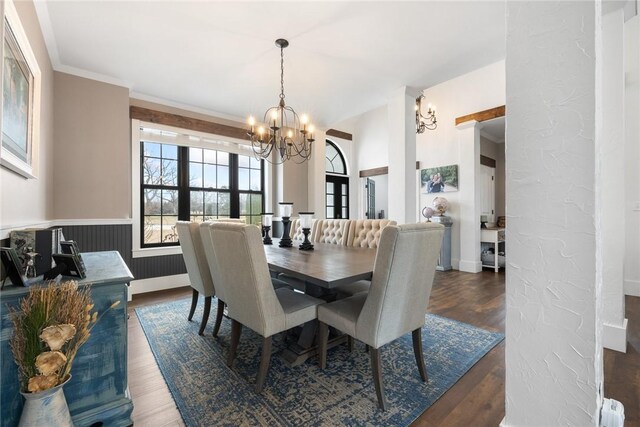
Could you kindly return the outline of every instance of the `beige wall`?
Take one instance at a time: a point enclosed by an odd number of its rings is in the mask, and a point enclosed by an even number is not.
[[[0,166],[0,229],[4,229],[9,227],[35,224],[50,219],[52,208],[52,196],[51,198],[53,163],[52,157],[53,149],[53,71],[46,48],[33,3],[24,1],[19,1],[14,3],[24,29],[41,71],[42,82],[40,122],[39,163],[37,174],[37,179],[26,179]],[[1,7],[2,14],[0,16],[4,16],[4,2]]]
[[[130,217],[131,189],[129,98],[129,89],[58,72],[55,72],[55,117],[54,134],[56,145],[54,156],[55,169],[54,173],[55,193],[53,219],[121,219]]]
[[[284,163],[284,176],[283,189],[284,201],[294,202],[293,209],[295,216],[299,212],[303,212],[308,210],[308,162],[297,164],[291,160]]]

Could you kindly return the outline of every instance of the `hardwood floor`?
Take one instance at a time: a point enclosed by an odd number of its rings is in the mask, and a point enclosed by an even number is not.
[[[503,341],[484,357],[443,396],[414,422],[413,426],[497,426],[504,417],[505,384],[505,345]],[[187,298],[192,294],[189,287],[134,296],[129,308],[131,315],[129,323],[129,385],[134,404],[133,420],[137,426],[183,426],[183,422],[160,372],[133,309],[136,307],[181,298]],[[471,324],[488,330],[504,332],[505,312],[504,273],[483,272],[479,274],[452,272],[437,272],[429,306],[429,312]],[[605,396],[621,401],[625,407],[626,421],[625,426],[640,426],[640,298],[626,297],[627,316],[629,320],[628,349],[626,354],[605,350],[604,358],[605,374]],[[212,321],[205,333],[211,333],[213,326]],[[424,355],[428,358],[428,347]]]

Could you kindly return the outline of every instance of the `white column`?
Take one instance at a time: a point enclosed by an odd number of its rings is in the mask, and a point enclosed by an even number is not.
[[[279,203],[284,201],[284,164],[275,164],[271,165],[272,171],[272,192],[273,196],[271,202],[271,210],[276,216],[280,216],[279,209]],[[272,158],[272,161],[276,162],[280,161],[280,154],[276,150],[271,154]]]
[[[625,253],[625,203],[624,100],[625,83],[624,74],[624,11],[620,9],[602,16],[602,57],[603,71],[602,75],[603,103],[603,138],[596,140],[596,166],[597,171],[596,188],[596,209],[599,214],[596,218],[596,238],[599,255],[596,268],[601,271],[603,303],[603,344],[605,348],[626,352],[626,338],[627,322],[625,315],[623,264]]]
[[[482,271],[480,256],[480,214],[481,210],[480,198],[480,125],[477,121],[474,120],[457,125],[457,132],[459,152],[459,181],[460,189],[458,198],[460,217],[459,223],[460,231],[460,253],[459,270],[474,273]]]
[[[417,210],[416,143],[415,116],[415,101],[419,93],[406,87],[401,87],[391,95],[388,105],[388,117],[389,131],[388,156],[389,160],[388,187],[389,219],[396,221],[400,224],[405,223],[415,223],[417,218]]]
[[[325,189],[325,169],[326,135],[324,131],[316,131],[312,155],[309,161],[308,170],[308,210],[315,213],[314,218],[326,218]]]
[[[597,426],[602,403],[603,363],[600,321],[601,313],[601,289],[596,280],[595,173],[595,140],[601,129],[600,57],[597,47],[600,43],[600,1],[590,2],[507,2],[506,81],[507,246],[506,299],[506,415],[503,426],[535,426],[550,425]]]
[[[625,223],[626,230],[624,279],[625,283],[625,294],[640,297],[640,244],[640,120],[637,120],[640,116],[640,16],[636,16],[625,23],[625,68],[626,72],[625,105],[625,121],[626,197],[624,204],[626,214]]]

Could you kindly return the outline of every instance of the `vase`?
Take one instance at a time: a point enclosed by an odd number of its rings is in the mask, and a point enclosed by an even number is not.
[[[63,390],[63,386],[70,381],[71,375],[66,381],[50,389],[34,393],[20,393],[24,396],[25,400],[18,427],[54,426],[59,427],[72,427],[73,423]]]

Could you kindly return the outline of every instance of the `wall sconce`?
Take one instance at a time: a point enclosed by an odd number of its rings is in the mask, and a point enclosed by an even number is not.
[[[425,132],[425,130],[432,130],[436,129],[437,125],[435,106],[431,106],[433,105],[428,103],[426,115],[422,114],[421,104],[423,99],[425,98],[424,95],[420,95],[416,100],[415,110],[416,112],[416,133],[420,134]]]

